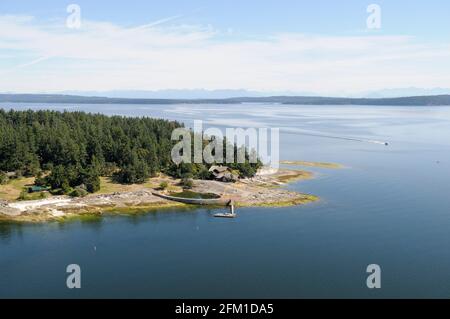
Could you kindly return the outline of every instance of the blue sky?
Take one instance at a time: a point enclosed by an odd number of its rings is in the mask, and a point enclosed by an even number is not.
[[[151,90],[174,89],[243,89],[263,91],[279,91],[316,92],[322,94],[355,94],[359,92],[408,87],[450,87],[450,20],[447,16],[450,11],[450,1],[415,1],[393,0],[387,1],[333,0],[299,1],[207,1],[203,0],[187,1],[129,1],[81,0],[65,1],[47,0],[35,1],[1,0],[0,5],[0,74],[8,74],[0,80],[3,90],[22,92],[55,92],[67,90]],[[81,7],[81,29],[68,29],[65,25],[68,14],[65,9],[73,2]],[[381,29],[367,29],[366,21],[369,15],[365,10],[373,2],[381,7]]]
[[[191,23],[212,24],[219,28],[233,28],[241,32],[256,35],[262,35],[273,32],[297,32],[335,34],[345,34],[354,33],[365,29],[366,11],[367,6],[372,3],[378,4],[382,7],[384,15],[383,28],[381,32],[389,34],[405,34],[438,39],[449,39],[450,21],[447,16],[450,11],[450,2],[445,0],[417,1],[396,0],[382,1],[347,0],[339,1],[326,0],[304,1],[295,0],[279,1],[257,1],[253,0],[241,1],[234,0],[220,1],[193,0],[189,1],[173,0],[159,1],[137,0],[118,1],[98,0],[84,0],[72,1],[50,0],[31,1],[17,0],[1,0],[0,5],[0,12],[8,14],[28,14],[43,19],[47,19],[66,15],[66,6],[74,2],[82,7],[85,18],[92,20],[110,21],[127,26],[143,24],[166,17],[183,14],[189,15],[182,19]]]

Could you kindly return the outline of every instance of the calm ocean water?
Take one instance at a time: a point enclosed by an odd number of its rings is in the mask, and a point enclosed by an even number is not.
[[[249,127],[280,127],[281,159],[334,162],[344,164],[346,169],[336,170],[306,168],[316,173],[316,179],[288,185],[290,189],[321,196],[320,202],[304,206],[284,208],[244,208],[238,210],[239,217],[234,220],[220,220],[212,217],[214,210],[168,210],[132,216],[112,216],[86,221],[32,225],[0,224],[0,297],[56,297],[67,298],[90,297],[211,298],[346,297],[378,298],[429,297],[450,298],[450,107],[296,106],[286,106],[266,104],[250,105],[83,105],[79,107],[68,105],[0,104],[2,108],[76,110],[134,116],[148,116],[180,120],[191,126],[193,119],[203,119],[207,125]],[[82,288],[77,290],[66,289],[66,265],[79,264],[82,270]],[[369,290],[366,285],[366,266],[375,263],[382,268],[382,289]],[[389,141],[389,147],[370,141]]]

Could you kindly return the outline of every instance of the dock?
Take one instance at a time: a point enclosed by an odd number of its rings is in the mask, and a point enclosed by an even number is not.
[[[237,214],[235,212],[234,205],[234,201],[232,200],[230,200],[227,205],[229,208],[229,212],[227,213],[218,213],[214,215],[214,217],[221,218],[236,218],[237,216]]]
[[[237,216],[236,214],[224,213],[218,213],[214,215],[214,217],[219,218],[236,218]]]

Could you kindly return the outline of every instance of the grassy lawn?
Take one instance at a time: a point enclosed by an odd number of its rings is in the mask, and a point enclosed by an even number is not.
[[[158,187],[159,183],[157,183],[152,179],[143,184],[137,184],[127,185],[119,184],[114,182],[108,177],[101,177],[100,179],[101,183],[101,187],[99,192],[95,193],[96,194],[110,194],[116,192],[131,192],[141,190],[146,188],[148,189],[152,189]]]
[[[0,185],[0,199],[11,201],[16,200],[19,196],[23,188],[27,186],[27,185],[31,185],[34,184],[34,177],[30,177],[32,178],[25,178],[15,179],[11,180],[8,184],[4,185]]]
[[[153,189],[158,188],[161,182],[169,179],[163,178],[155,178],[149,179],[145,184],[138,184],[126,185],[115,183],[108,177],[100,177],[101,185],[100,191],[94,194],[109,194],[117,192],[132,192],[144,189]],[[17,200],[23,188],[30,185],[34,184],[34,177],[30,178],[23,178],[11,180],[7,185],[0,185],[0,199],[4,200],[13,201]],[[179,190],[181,187],[175,186],[172,180],[169,184],[168,190],[175,191]],[[36,193],[34,194],[29,194],[26,198],[30,200],[35,199],[40,199],[40,193]],[[47,197],[52,196],[46,192]]]

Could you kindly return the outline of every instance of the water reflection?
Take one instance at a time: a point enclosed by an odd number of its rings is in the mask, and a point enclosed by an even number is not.
[[[178,222],[181,217],[185,221],[193,221],[197,220],[199,211],[204,211],[211,215],[214,214],[215,209],[206,209],[203,207],[192,205],[183,207],[145,210],[138,210],[134,212],[110,212],[103,214],[88,214],[77,217],[72,217],[66,220],[49,222],[37,223],[36,224],[4,221],[0,223],[0,242],[8,243],[14,237],[21,238],[25,232],[34,228],[43,231],[51,231],[51,228],[56,229],[61,232],[69,231],[79,227],[100,232],[104,226],[110,222],[125,222],[135,226],[145,222],[150,222],[154,224],[161,222]]]
[[[23,224],[19,223],[9,222],[0,222],[0,243],[9,243],[10,241],[13,236],[22,237],[23,233]]]

